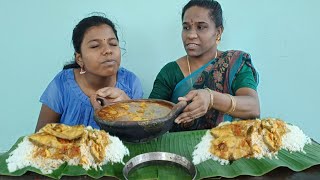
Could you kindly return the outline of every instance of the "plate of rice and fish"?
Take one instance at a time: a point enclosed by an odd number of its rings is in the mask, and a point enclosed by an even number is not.
[[[91,127],[84,127],[83,125],[73,126],[69,126],[62,124],[48,124],[41,129],[37,133],[25,136],[22,140],[12,152],[10,152],[9,156],[6,160],[8,171],[12,173],[28,167],[37,169],[40,174],[48,175],[53,174],[57,169],[66,167],[66,165],[71,166],[76,166],[85,171],[101,171],[103,166],[107,164],[123,163],[123,157],[129,155],[129,151],[122,143],[119,138],[111,136],[103,130],[92,129]]]
[[[319,153],[309,152],[311,146],[319,146],[319,144],[311,140],[311,138],[304,134],[302,130],[297,126],[286,123],[280,119],[270,118],[259,120],[242,120],[230,122],[223,122],[217,127],[210,130],[206,131],[200,142],[196,145],[192,154],[193,162],[196,165],[200,165],[209,161],[218,163],[222,167],[232,166],[234,168],[244,167],[256,171],[260,171],[261,175],[279,166],[286,166],[293,170],[298,171],[303,170],[302,168],[303,164],[307,162],[316,155],[319,160]],[[253,175],[256,173],[245,173],[247,170],[236,172],[240,175]],[[237,176],[235,172],[228,175],[219,174],[223,177],[233,177]],[[270,166],[270,163],[275,163],[274,167]],[[304,150],[306,146],[308,148],[308,152]],[[320,163],[318,159],[316,164]],[[308,166],[303,168],[305,169],[311,166]]]
[[[193,153],[193,163],[198,164],[209,159],[217,160],[221,165],[225,165],[242,158],[253,158],[260,159],[265,157],[277,159],[277,154],[281,148],[282,149],[292,152],[304,152],[304,146],[307,144],[311,144],[311,139],[307,136],[296,126],[288,124],[281,120],[269,118],[270,119],[256,120],[244,120],[222,123],[217,127],[210,130],[203,136],[201,142],[195,147],[195,151]]]

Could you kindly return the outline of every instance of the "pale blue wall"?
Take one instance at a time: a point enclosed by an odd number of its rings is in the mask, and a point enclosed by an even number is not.
[[[0,131],[0,151],[8,150],[18,137],[32,133],[35,127],[40,107],[38,100],[44,89],[66,62],[72,58],[71,32],[76,23],[91,12],[97,11],[104,12],[118,24],[122,45],[127,50],[123,58],[123,66],[135,72],[142,80],[146,98],[149,94],[156,74],[164,64],[184,55],[180,35],[181,27],[180,22],[181,8],[188,0],[138,0],[134,1],[114,0],[86,1],[70,0],[66,1],[32,0],[25,1],[11,0],[0,0],[0,80],[1,84],[0,117],[1,122]],[[259,94],[261,99],[262,117],[278,117],[301,127],[305,133],[319,141],[320,137],[319,131],[320,119],[317,115],[320,99],[320,88],[317,71],[320,64],[319,58],[320,26],[318,6],[320,8],[320,0],[310,0],[220,0],[224,11],[225,21],[225,28],[220,49],[240,49],[251,53],[254,63],[260,74]]]

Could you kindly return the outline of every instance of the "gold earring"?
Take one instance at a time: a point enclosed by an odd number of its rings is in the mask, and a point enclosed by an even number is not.
[[[220,42],[221,38],[219,37],[217,37],[216,42],[217,46]]]
[[[80,73],[81,75],[86,73],[86,72],[81,66]]]

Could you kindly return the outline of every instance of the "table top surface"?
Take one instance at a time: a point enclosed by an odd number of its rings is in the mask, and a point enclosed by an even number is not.
[[[289,180],[300,179],[304,180],[305,179],[312,179],[319,180],[320,178],[320,165],[316,165],[309,168],[303,171],[297,172],[291,170],[285,167],[281,167],[274,170],[262,176],[239,176],[232,179],[245,180],[258,180],[262,179],[266,180],[283,179]],[[1,176],[0,174],[0,180],[4,179],[13,180],[17,180],[22,179],[20,180],[31,179],[50,179],[48,177],[31,172],[28,172],[22,176],[16,176],[18,177],[10,176]],[[62,179],[66,179],[70,180],[77,179],[91,179],[91,177],[87,176],[62,176],[61,180]],[[104,178],[99,178],[101,179],[110,180],[114,180],[118,178],[108,177],[102,177]],[[218,178],[221,179],[229,179],[227,178]],[[213,179],[215,178],[211,178],[209,179]]]

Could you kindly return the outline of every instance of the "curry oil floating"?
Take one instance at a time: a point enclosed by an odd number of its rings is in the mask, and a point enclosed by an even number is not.
[[[308,137],[296,126],[288,124],[279,119],[267,118],[268,119],[244,120],[221,123],[219,126],[210,130],[203,136],[201,141],[195,148],[193,155],[193,163],[198,164],[209,159],[217,160],[221,165],[227,164],[231,161],[237,160],[241,158],[255,158],[260,159],[266,157],[273,158],[277,158],[277,154],[280,149],[284,149],[291,152],[295,152],[297,151],[304,152],[303,149],[305,145],[311,143],[311,139]]]
[[[104,107],[98,112],[98,116],[102,119],[108,121],[146,121],[163,117],[170,113],[171,109],[170,107],[165,106],[162,104],[146,102],[141,101],[143,102],[130,102],[124,103],[126,102],[112,104],[112,105]]]

